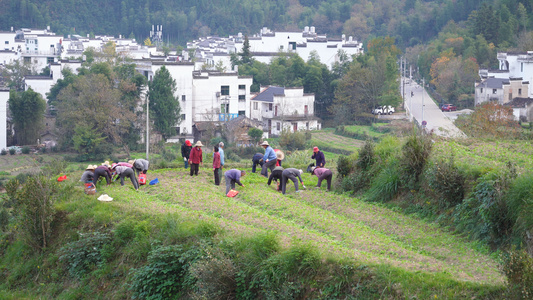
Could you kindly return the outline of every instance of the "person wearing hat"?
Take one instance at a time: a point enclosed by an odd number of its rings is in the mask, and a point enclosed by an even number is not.
[[[133,166],[134,171],[136,171],[137,176],[142,172],[143,174],[147,174],[147,171],[149,167],[149,161],[144,159],[135,159],[132,164]]]
[[[325,159],[323,152],[319,151],[319,149],[318,147],[314,147],[313,150],[313,154],[311,158],[316,160],[316,167],[318,168],[322,168],[324,167],[326,162]]]
[[[229,193],[230,189],[235,189],[235,185],[236,183],[241,186],[244,187],[244,185],[240,182],[240,178],[246,174],[245,171],[243,171],[235,169],[230,169],[232,170],[229,170],[224,173],[226,182],[226,195]]]
[[[311,167],[311,175],[316,175],[318,178],[318,182],[316,188],[320,188],[323,180],[326,179],[327,183],[327,189],[328,193],[331,190],[332,172],[331,170],[324,168]]]
[[[273,170],[276,164],[277,160],[276,154],[275,153],[273,149],[269,144],[268,141],[264,141],[261,145],[265,150],[265,155],[264,153],[263,159],[264,163],[262,167],[261,175],[267,178],[268,178],[268,169]]]
[[[95,168],[94,173],[95,180],[94,181],[95,185],[97,184],[100,177],[104,177],[106,180],[107,185],[110,185],[112,176],[109,166],[104,163],[104,164]]]
[[[274,149],[276,155],[277,163],[276,161],[276,166],[282,166],[282,161],[285,157],[283,152],[282,151],[278,149]]]
[[[186,170],[188,167],[188,163],[192,146],[191,142],[189,140],[185,140],[185,142],[181,147],[181,154],[184,161],[184,164]]]
[[[95,166],[93,165],[88,165],[81,177],[80,181],[84,183],[94,182],[94,174]]]
[[[219,171],[221,166],[220,162],[220,158],[219,149],[217,146],[214,146],[213,161],[212,166],[213,168],[215,185],[217,186],[220,185],[220,178]]]
[[[189,159],[190,167],[191,165],[190,172],[190,176],[193,176],[193,174],[197,176],[198,174],[199,169],[199,165],[202,164],[203,165],[202,149],[203,145],[201,141],[197,141],[195,145],[191,150]]]
[[[282,175],[284,168],[280,166],[276,166],[273,170],[268,180],[267,184],[269,185],[273,182],[271,181],[276,181],[277,185],[277,190],[278,192],[281,191],[281,187]]]
[[[133,169],[129,167],[125,166],[121,166],[118,164],[114,164],[112,168],[120,178],[121,180],[121,186],[124,186],[124,179],[125,177],[129,177],[136,191],[139,189],[139,185],[135,176],[135,173]]]
[[[301,177],[301,175],[303,172],[303,170],[299,170],[294,168],[288,168],[282,171],[282,178],[281,182],[282,194],[285,194],[286,191],[286,187],[288,179],[292,180],[294,184],[296,192],[298,193],[299,191],[298,186],[298,182],[297,177],[301,183],[303,188],[305,188],[305,186]]]
[[[253,162],[252,169],[252,173],[255,173],[256,171],[256,166],[259,165],[262,167],[264,163],[263,158],[264,155],[261,153],[256,153],[252,158],[252,164]]]

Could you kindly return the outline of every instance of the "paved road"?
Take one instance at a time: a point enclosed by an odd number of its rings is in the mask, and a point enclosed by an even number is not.
[[[411,120],[413,117],[420,125],[424,120],[427,122],[426,129],[429,132],[433,131],[435,134],[446,137],[467,137],[461,130],[456,127],[451,119],[451,115],[456,115],[452,112],[442,112],[429,95],[422,87],[412,80],[411,83],[405,83],[405,98],[404,100],[407,113]],[[450,113],[450,118],[446,115]]]

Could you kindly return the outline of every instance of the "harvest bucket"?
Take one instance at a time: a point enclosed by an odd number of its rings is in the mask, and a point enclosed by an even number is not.
[[[139,174],[139,184],[141,185],[145,185],[146,183],[146,174],[141,174],[143,173]]]

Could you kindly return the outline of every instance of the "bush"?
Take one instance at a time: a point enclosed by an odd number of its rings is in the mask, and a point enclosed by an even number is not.
[[[403,172],[402,177],[403,183],[405,187],[411,190],[416,188],[419,182],[419,177],[422,173],[432,149],[432,142],[429,135],[412,133],[414,134],[409,136],[406,142],[402,147],[402,152],[400,160]]]
[[[533,296],[533,258],[524,250],[518,250],[513,247],[510,251],[506,251],[500,256],[501,260],[500,267],[507,279],[508,297],[512,299],[531,299]]]
[[[231,259],[225,255],[217,248],[208,249],[206,256],[192,264],[190,268],[190,275],[196,280],[195,288],[196,292],[193,293],[193,299],[230,299],[234,298],[235,293],[237,286],[235,278],[236,276],[237,270]]]
[[[61,158],[57,158],[47,163],[43,167],[43,172],[49,176],[53,176],[58,175],[64,173],[68,165],[66,161]]]
[[[11,155],[15,155],[16,154],[16,150],[14,148],[10,148],[9,150],[9,154]]]
[[[2,149],[0,152],[0,155],[7,155],[7,153],[8,153],[6,149]]]
[[[201,252],[196,248],[186,249],[179,245],[173,245],[169,246],[160,246],[151,251],[148,257],[148,264],[138,269],[132,270],[132,281],[130,285],[130,289],[133,293],[133,298],[146,299],[178,299],[187,295],[187,290],[194,286],[195,282],[188,272],[190,266],[196,262],[200,257]]]
[[[356,166],[362,171],[367,171],[372,167],[376,160],[376,157],[374,151],[374,144],[371,140],[367,140],[363,146],[359,151],[358,159],[356,163]]]
[[[22,230],[23,238],[27,244],[35,249],[41,250],[47,248],[49,238],[51,237],[52,229],[51,225],[54,218],[55,211],[54,204],[55,196],[57,188],[57,182],[49,179],[42,174],[37,176],[29,177],[26,182],[22,187],[20,191],[17,191],[15,196],[16,200],[15,210],[19,216],[19,225]]]
[[[440,207],[445,208],[461,203],[464,197],[464,188],[465,178],[457,167],[454,162],[454,157],[453,155],[447,160],[440,160],[431,165],[427,170],[425,174],[428,181],[428,186],[443,196],[437,198]]]
[[[392,200],[397,193],[401,185],[401,172],[399,169],[399,165],[398,161],[393,161],[386,166],[385,166],[377,176],[372,180],[371,187],[368,194],[368,200],[373,201],[379,201],[384,202]]]
[[[289,131],[284,129],[281,134],[280,137],[280,145],[283,149],[287,149],[292,151],[297,150],[303,150],[307,148],[308,148],[307,143],[306,136],[305,132],[301,131],[295,132],[293,133]]]
[[[108,234],[97,232],[84,234],[79,232],[80,239],[69,243],[60,249],[60,255],[59,260],[64,266],[71,276],[81,279],[87,272],[101,267],[105,264],[110,247],[108,246],[111,240]]]
[[[512,183],[505,197],[509,210],[510,216],[515,222],[513,230],[513,235],[521,242],[527,246],[530,253],[533,253],[533,185],[531,184],[533,181],[533,173],[524,174],[516,178]]]
[[[22,154],[29,154],[31,149],[29,148],[31,147],[25,146],[21,149]]]
[[[357,192],[365,188],[369,185],[370,181],[370,178],[366,173],[359,170],[357,170],[342,178],[341,184],[341,188],[345,191]]]
[[[353,161],[347,156],[339,156],[338,160],[337,161],[337,170],[340,178],[344,178],[352,172],[354,165]]]

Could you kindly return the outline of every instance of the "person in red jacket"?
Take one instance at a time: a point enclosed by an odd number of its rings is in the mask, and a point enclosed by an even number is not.
[[[202,164],[203,166],[203,160],[202,151],[201,147],[203,147],[203,144],[199,141],[198,141],[193,148],[190,153],[189,162],[191,167],[190,170],[190,176],[193,176],[193,174],[197,176],[198,175],[199,165]]]
[[[216,146],[214,146],[213,161],[214,180],[216,186],[220,185],[220,180],[219,171],[221,166],[219,148]]]

